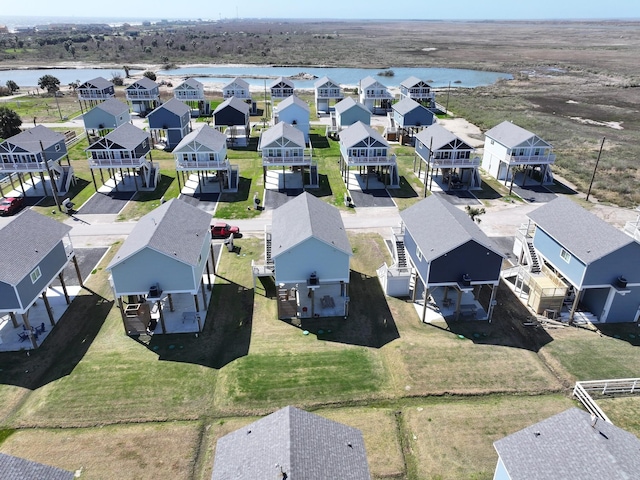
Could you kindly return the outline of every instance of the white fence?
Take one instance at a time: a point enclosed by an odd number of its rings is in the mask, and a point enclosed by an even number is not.
[[[625,379],[614,379],[576,382],[573,392],[573,396],[579,400],[589,412],[604,420],[609,423],[612,423],[605,413],[603,412],[592,397],[592,395],[605,396],[627,396],[640,394],[640,378],[629,378]]]

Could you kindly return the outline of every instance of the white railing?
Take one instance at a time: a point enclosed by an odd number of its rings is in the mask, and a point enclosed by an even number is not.
[[[181,100],[205,100],[204,92],[198,91],[174,91],[174,98]]]
[[[640,219],[637,219],[639,220],[626,222],[625,226],[624,227],[624,232],[629,235],[633,238],[638,241],[640,241]]]
[[[477,157],[471,158],[445,159],[437,159],[435,158],[431,160],[431,165],[435,168],[471,167],[476,167],[480,165],[481,161],[480,157],[475,156]]]
[[[262,156],[263,165],[307,165],[311,164],[312,157],[308,155],[301,156]]]
[[[241,99],[250,99],[251,97],[250,93],[248,92],[242,92],[236,91],[232,92],[227,91],[223,92],[223,98],[227,99],[230,98],[235,97]]]
[[[504,161],[510,165],[519,164],[551,164],[555,162],[556,156],[555,154],[551,154],[547,155],[524,155],[520,156],[514,155],[507,155]]]
[[[322,90],[317,93],[317,98],[322,99],[330,99],[343,98],[344,94],[339,90],[335,90],[323,91]]]
[[[208,160],[196,161],[177,161],[177,168],[194,169],[206,170],[207,169],[216,170],[221,169],[225,169],[229,167],[229,161],[226,159],[222,161],[212,161]]]
[[[108,167],[133,166],[137,167],[143,165],[147,161],[145,157],[135,158],[93,158],[90,154],[88,157],[90,167]]]
[[[396,164],[396,155],[391,155],[389,156],[374,156],[370,157],[360,156],[357,157],[351,156],[348,157],[347,162],[352,165],[381,165]]]
[[[367,99],[389,99],[394,98],[387,92],[366,92],[365,90],[364,94],[364,98]]]
[[[627,378],[625,379],[613,379],[589,381],[576,382],[573,392],[573,396],[580,400],[588,411],[609,423],[613,423],[610,420],[597,404],[591,395],[606,396],[631,396],[640,394],[640,378]]]
[[[47,169],[45,162],[34,162],[16,163],[10,162],[12,163],[0,163],[0,171],[6,171],[10,172],[19,171],[46,171]]]
[[[577,382],[574,388],[573,392],[573,396],[578,399],[591,414],[596,416],[596,417],[600,418],[608,423],[612,423],[608,417],[597,404],[585,389],[582,387],[580,382]]]
[[[147,92],[126,92],[126,98],[129,100],[156,100],[159,98],[159,94],[156,92],[157,93]]]
[[[272,89],[271,94],[272,98],[284,98],[290,96],[292,96],[294,93],[293,89]]]

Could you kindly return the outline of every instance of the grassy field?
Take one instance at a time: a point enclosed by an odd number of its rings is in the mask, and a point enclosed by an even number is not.
[[[574,404],[566,395],[561,376],[595,374],[627,377],[640,359],[637,349],[621,338],[603,338],[584,330],[557,331],[540,352],[509,326],[511,310],[496,310],[497,317],[491,325],[480,322],[434,325],[422,325],[412,304],[382,295],[374,269],[389,257],[382,239],[374,234],[350,234],[354,252],[351,285],[352,308],[349,319],[321,323],[326,332],[318,334],[318,323],[308,336],[300,328],[277,319],[273,284],[259,282],[254,289],[249,264],[263,255],[259,238],[239,239],[240,255],[222,254],[206,324],[201,336],[185,335],[154,336],[148,344],[124,336],[119,314],[112,302],[91,300],[110,296],[103,270],[91,277],[88,287],[94,292],[76,300],[54,333],[59,334],[30,357],[11,353],[0,357],[13,370],[0,372],[0,420],[6,439],[0,441],[0,451],[11,453],[28,452],[28,457],[73,470],[83,468],[83,479],[107,479],[126,471],[129,478],[210,478],[215,439],[282,406],[293,404],[363,429],[373,478],[491,478],[496,459],[492,441]],[[91,330],[74,337],[70,332],[80,320]],[[626,407],[610,405],[614,418],[626,419]],[[98,451],[108,451],[117,462],[107,461]],[[27,369],[33,376],[19,377]],[[628,418],[624,424],[637,429]],[[102,261],[108,263],[113,251]]]

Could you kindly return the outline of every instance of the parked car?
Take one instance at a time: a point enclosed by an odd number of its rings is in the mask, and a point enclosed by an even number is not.
[[[241,237],[240,229],[236,226],[232,226],[226,223],[222,222],[218,222],[211,226],[211,230],[212,238],[229,238],[232,234],[236,238]]]
[[[12,215],[21,209],[24,205],[24,197],[7,197],[0,200],[0,215],[7,216]]]

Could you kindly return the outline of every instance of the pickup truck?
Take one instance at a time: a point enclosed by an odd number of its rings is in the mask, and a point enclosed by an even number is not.
[[[24,197],[8,197],[0,199],[0,215],[5,216],[12,215],[21,209],[24,204]]]
[[[226,223],[222,222],[218,222],[211,226],[211,232],[212,238],[227,238],[232,235],[237,238],[241,236],[239,227],[230,225]]]

